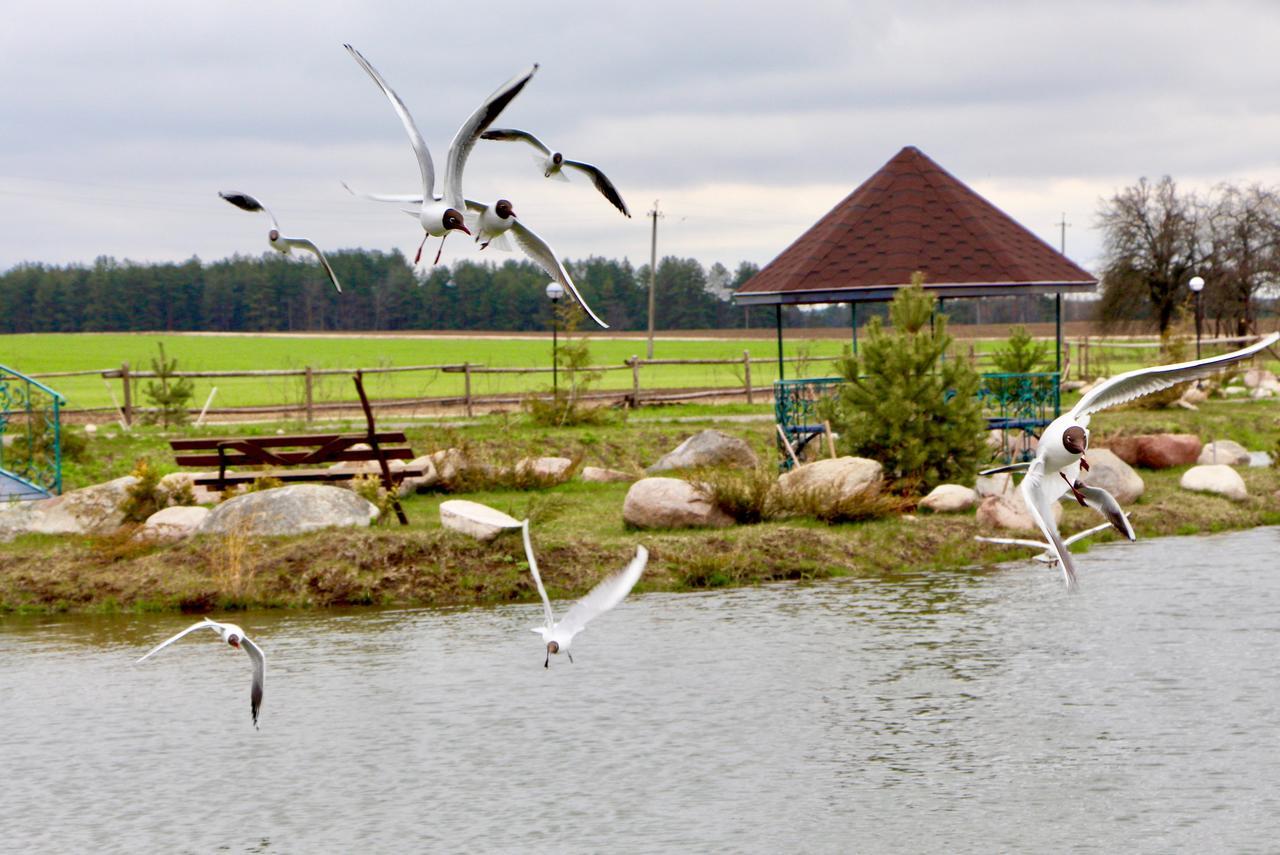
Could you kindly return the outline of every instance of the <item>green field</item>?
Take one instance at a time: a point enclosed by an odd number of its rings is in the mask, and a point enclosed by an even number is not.
[[[182,371],[364,368],[461,363],[508,367],[551,367],[551,338],[539,339],[415,337],[214,336],[171,334],[33,334],[0,336],[0,363],[26,374],[97,369],[118,369],[126,360],[133,370],[149,370],[160,342]],[[196,379],[193,406],[201,407],[213,386],[218,387],[214,408],[302,402],[302,377]],[[366,388],[372,398],[461,396],[465,382],[461,373],[426,371],[367,376]],[[741,365],[642,366],[641,389],[742,386]],[[655,359],[740,359],[745,349],[754,357],[776,357],[776,344],[766,339],[657,340]],[[631,389],[632,375],[623,360],[646,352],[644,340],[591,337],[590,351],[593,364],[618,366],[620,370],[608,371],[591,386],[601,390]],[[64,394],[71,409],[112,406],[111,392],[122,399],[121,381],[89,376],[51,378],[41,381]],[[472,393],[477,396],[531,392],[551,388],[550,372],[519,375],[473,374]],[[811,355],[814,361],[804,367],[803,376],[827,375],[846,338],[791,340],[786,343],[787,356]],[[313,395],[316,402],[353,400],[354,392],[348,376],[316,377]],[[777,376],[776,363],[752,364],[752,386],[765,389]],[[801,365],[788,363],[787,374],[793,377]]]

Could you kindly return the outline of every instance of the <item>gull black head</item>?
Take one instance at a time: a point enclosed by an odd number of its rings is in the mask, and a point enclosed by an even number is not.
[[[455,209],[449,207],[444,214],[442,220],[445,229],[450,230],[460,230],[469,235],[471,234],[465,223],[463,215]]]
[[[1085,430],[1081,427],[1077,425],[1073,425],[1064,432],[1062,440],[1064,448],[1070,453],[1079,455],[1084,453],[1087,447],[1087,436]]]
[[[551,157],[551,166],[544,171],[544,177],[550,177],[552,173],[556,171],[562,166],[564,159],[562,153],[558,152],[554,152]]]
[[[507,199],[499,199],[494,206],[494,211],[499,218],[505,220],[516,216],[513,210],[512,205]]]
[[[548,641],[546,646],[547,650],[547,655],[544,661],[544,668],[549,667],[549,661],[550,655],[555,654],[559,652],[559,646],[557,641]]]
[[[227,640],[229,644],[233,647],[238,648],[240,647],[240,638],[237,634],[233,633],[228,636]]]
[[[273,228],[269,232],[268,236],[270,241],[274,243],[279,239],[280,235],[278,230]]]

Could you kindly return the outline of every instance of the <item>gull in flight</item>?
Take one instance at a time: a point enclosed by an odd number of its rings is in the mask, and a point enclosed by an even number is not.
[[[245,193],[233,192],[219,192],[219,196],[233,205],[246,211],[266,213],[271,220],[273,227],[268,234],[269,245],[281,254],[290,255],[292,249],[304,250],[315,255],[323,266],[330,280],[340,294],[342,290],[338,278],[320,249],[310,240],[303,238],[292,238],[281,235],[278,222],[274,214],[255,198]]]
[[[584,299],[564,266],[552,248],[539,236],[519,220],[510,201],[501,198],[491,207],[467,198],[464,202],[466,209],[474,216],[475,238],[483,250],[494,240],[498,249],[506,249],[505,235],[509,234],[524,253],[549,275],[564,287],[593,322],[606,330],[610,326],[594,312]],[[379,202],[421,204],[422,194],[391,194],[358,192],[343,181],[343,187],[353,195]],[[415,212],[406,212],[416,216]]]
[[[555,621],[550,602],[542,582],[529,537],[529,524],[527,518],[522,524],[523,543],[531,572],[544,606],[545,624],[539,627],[532,627],[532,631],[541,635],[547,650],[544,668],[549,667],[550,655],[564,652],[573,661],[569,648],[574,637],[583,630],[588,622],[611,609],[623,600],[639,579],[647,564],[648,552],[643,545],[638,546],[636,554],[627,567],[602,581],[572,606],[560,622]]]
[[[1079,479],[1082,470],[1087,472],[1088,425],[1092,414],[1184,382],[1200,379],[1227,365],[1250,357],[1280,340],[1280,333],[1274,333],[1251,346],[1215,357],[1169,365],[1144,368],[1118,375],[1086,392],[1072,409],[1049,424],[1041,436],[1034,459],[1028,463],[988,471],[1007,471],[1025,467],[1026,473],[1019,487],[1033,518],[1060,559],[1066,584],[1071,589],[1077,578],[1072,561],[1058,533],[1051,505],[1070,491],[1079,502],[1102,512],[1118,530],[1133,540],[1132,531],[1113,497],[1103,489],[1083,485]]]
[[[435,167],[425,142],[405,104],[361,53],[349,44],[345,48],[374,81],[389,100],[407,132],[418,163],[422,187],[417,199],[419,206],[418,217],[425,234],[415,257],[415,264],[420,260],[423,246],[429,236],[441,237],[441,248],[436,257],[438,263],[444,240],[453,229],[471,234],[466,225],[464,212],[466,204],[462,188],[462,174],[467,159],[477,139],[526,85],[538,68],[537,63],[505,83],[489,96],[458,130],[451,143],[447,154],[441,194],[435,192]]]
[[[561,152],[552,150],[534,135],[526,131],[515,129],[494,129],[482,133],[481,138],[486,140],[509,141],[524,141],[540,152],[541,156],[535,156],[535,160],[543,171],[544,177],[567,180],[562,170],[566,167],[578,170],[586,174],[600,193],[627,218],[631,217],[628,209],[614,185],[598,167],[584,162],[566,159]]]
[[[215,622],[206,617],[203,621],[196,623],[158,645],[149,652],[137,660],[134,664],[142,663],[163,649],[196,630],[207,628],[218,633],[222,641],[235,648],[242,649],[249,655],[253,668],[253,674],[251,692],[251,713],[254,726],[258,728],[258,716],[263,697],[265,673],[265,656],[262,650],[235,624]]]

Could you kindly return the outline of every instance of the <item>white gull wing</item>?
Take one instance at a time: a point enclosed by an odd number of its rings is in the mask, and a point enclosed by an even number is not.
[[[1066,585],[1070,590],[1075,584],[1076,577],[1074,565],[1069,552],[1058,533],[1056,522],[1052,512],[1052,504],[1058,496],[1049,496],[1054,488],[1052,484],[1045,484],[1043,475],[1044,469],[1043,460],[1037,459],[1032,464],[1019,487],[1029,511],[1051,547],[1060,560]]]
[[[595,323],[603,329],[608,329],[609,325],[596,315],[581,296],[564,267],[548,244],[517,219],[509,231],[518,246],[548,274],[566,288],[575,300]]]
[[[1052,554],[1050,546],[1047,542],[1013,538],[1005,538],[982,536],[975,536],[975,541],[1004,545],[1020,546],[1040,550],[1044,553],[1035,557],[1038,561],[1056,562],[1057,558]],[[1070,536],[1063,541],[1063,545],[1067,547],[1082,539],[1112,527],[1112,523],[1104,522]]]
[[[265,676],[265,654],[254,642],[247,637],[243,637],[240,641],[241,646],[251,659],[253,666],[253,674],[251,692],[251,713],[255,729],[258,725],[258,717],[263,697]]]
[[[358,50],[348,43],[343,45],[361,67],[368,73],[391,103],[402,123],[408,135],[419,166],[422,186],[422,199],[432,198],[435,185],[435,170],[428,148],[409,111],[401,99],[389,86],[379,73]]]
[[[1248,347],[1218,356],[1176,364],[1139,369],[1118,375],[1087,392],[1070,411],[1070,417],[1078,421],[1098,411],[1122,404],[1180,383],[1202,378],[1231,363],[1250,357],[1280,340],[1280,333],[1274,333]]]
[[[629,218],[631,217],[630,213],[615,186],[600,169],[590,164],[566,159],[562,162],[564,167],[570,167],[580,170],[589,176],[593,184],[600,193],[623,214]]]
[[[339,293],[343,292],[335,272],[319,248],[310,239],[300,238],[280,237],[278,241],[290,247],[309,252],[315,255],[324,268],[330,280]]]
[[[272,221],[274,227],[279,230],[279,224],[273,213],[254,197],[244,193],[234,191],[229,193],[220,191],[219,196],[228,202],[244,210],[252,212],[265,212]]]
[[[557,634],[571,639],[593,619],[613,608],[624,599],[639,579],[647,565],[648,551],[643,545],[637,547],[637,553],[627,567],[596,585],[589,593],[574,604],[555,628]]]
[[[533,134],[522,130],[514,129],[492,129],[481,134],[481,139],[501,141],[523,141],[534,147],[544,155],[549,157],[553,152]]]
[[[529,520],[525,519],[522,524],[522,537],[530,570],[543,603],[546,623],[545,625],[548,632],[555,626],[554,618],[550,602],[542,581],[529,537]]]
[[[509,80],[492,93],[468,119],[460,126],[451,143],[447,156],[442,191],[445,203],[461,212],[465,209],[465,199],[462,187],[462,174],[468,156],[482,133],[495,121],[502,111],[519,93],[539,68],[535,63],[525,71]]]
[[[372,194],[357,191],[342,180],[341,185],[351,194],[358,197],[374,201],[383,202],[420,204],[424,203],[422,193],[412,194]],[[418,216],[417,212],[411,212],[414,216]]]
[[[197,630],[205,628],[211,629],[217,632],[221,633],[222,629],[222,625],[207,618],[206,617],[203,621],[196,623],[161,643],[154,648],[149,652],[134,662],[134,664],[139,664],[145,661],[163,649],[179,640],[189,634]]]

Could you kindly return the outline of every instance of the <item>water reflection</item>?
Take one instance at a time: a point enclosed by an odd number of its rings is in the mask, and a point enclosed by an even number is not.
[[[1276,747],[1280,625],[1279,528],[1244,533],[1097,547],[1082,562],[1082,591],[1067,596],[1055,571],[1030,561],[987,572],[904,573],[896,578],[633,598],[580,636],[573,666],[561,659],[543,670],[536,604],[491,609],[255,614],[238,618],[270,655],[261,733],[250,726],[243,654],[206,641],[186,640],[139,669],[127,663],[191,621],[180,615],[0,619],[0,710],[6,773],[0,779],[7,849],[67,851],[258,851],[551,850],[1070,851],[1267,850],[1280,784]]]

